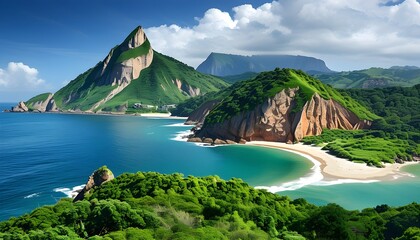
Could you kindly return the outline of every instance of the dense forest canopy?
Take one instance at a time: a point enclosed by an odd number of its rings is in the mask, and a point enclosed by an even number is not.
[[[347,211],[335,203],[320,207],[310,204],[303,199],[292,200],[286,197],[253,188],[241,180],[235,178],[225,181],[216,176],[211,176],[198,178],[191,176],[185,177],[180,174],[165,175],[153,172],[139,172],[135,174],[124,174],[94,189],[84,200],[75,202],[67,198],[61,200],[55,205],[41,207],[28,214],[0,223],[0,239],[7,239],[306,239],[410,239],[420,233],[420,204],[414,203],[401,207],[392,207],[383,205],[358,211]]]

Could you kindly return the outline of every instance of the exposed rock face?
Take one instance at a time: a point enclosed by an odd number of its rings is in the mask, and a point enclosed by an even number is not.
[[[334,129],[344,129],[349,130],[370,128],[371,122],[365,120],[361,120],[352,112],[343,107],[337,102],[333,100],[326,100],[322,98],[316,93],[311,100],[305,104],[302,111],[295,118],[294,139],[299,140],[306,136],[320,135],[323,128]]]
[[[49,94],[46,100],[44,101],[39,101],[28,104],[28,107],[32,109],[37,110],[41,112],[45,112],[49,103],[53,96],[53,94]]]
[[[113,179],[114,179],[114,176],[112,172],[105,166],[103,166],[95,171],[89,178],[88,181],[85,186],[74,199],[73,202],[80,201],[78,200],[83,200],[85,194],[89,192],[93,187],[98,186],[99,186],[104,183]]]
[[[258,105],[251,111],[241,113],[221,123],[218,123],[211,126],[204,126],[202,130],[197,131],[195,137],[203,138],[205,137],[215,139],[226,139],[238,142],[242,140],[251,141],[259,140],[266,141],[292,142],[301,140],[305,136],[317,135],[321,134],[323,128],[336,129],[359,129],[368,128],[371,124],[369,121],[359,120],[355,114],[346,109],[337,102],[333,100],[325,100],[315,93],[310,101],[306,102],[302,110],[298,111],[293,111],[296,104],[295,97],[298,88],[283,90],[262,104]]]
[[[181,92],[192,97],[194,97],[199,96],[201,91],[200,88],[195,88],[190,85],[184,83],[180,80],[178,79],[173,80],[171,81],[176,85],[180,92]]]
[[[55,112],[59,111],[59,109],[56,104],[54,98],[51,98],[49,101],[47,106],[46,109],[47,112]]]
[[[204,122],[205,118],[209,113],[214,106],[220,102],[216,100],[212,100],[214,101],[210,101],[206,102],[200,106],[200,107],[192,112],[188,118],[185,123],[187,125],[196,125],[201,126]]]
[[[28,108],[22,100],[21,102],[19,102],[17,106],[13,107],[11,111],[14,112],[27,112],[29,109]]]
[[[103,62],[102,71],[98,72],[98,76],[96,77],[101,79],[99,85],[109,85],[113,86],[117,85],[117,87],[110,92],[105,98],[95,104],[90,110],[94,110],[101,105],[106,102],[119,93],[126,87],[129,85],[132,80],[139,78],[141,71],[146,68],[149,67],[152,62],[153,58],[153,50],[151,46],[146,54],[125,60],[119,63],[109,64],[114,54],[114,50],[113,48]],[[132,49],[139,47],[144,44],[150,44],[147,39],[146,35],[141,27],[139,27],[134,35],[129,39],[119,46],[122,52],[130,51]]]

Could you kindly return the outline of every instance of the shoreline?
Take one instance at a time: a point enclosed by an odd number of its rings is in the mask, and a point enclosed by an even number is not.
[[[372,167],[362,163],[356,163],[352,162],[347,159],[337,157],[329,154],[320,147],[308,145],[303,145],[302,143],[294,144],[289,144],[277,142],[253,141],[245,143],[248,145],[272,148],[283,150],[295,153],[307,159],[315,164],[314,167],[319,169],[323,177],[321,180],[328,181],[345,180],[368,181],[374,181],[395,180],[404,177],[412,176],[408,173],[401,171],[402,167],[412,164],[417,164],[420,162],[406,162],[403,164],[394,163],[394,164],[385,163],[385,167],[383,168]],[[319,165],[312,161],[315,160]],[[311,170],[316,171],[316,168]]]
[[[91,112],[61,111],[41,112],[4,112],[3,110],[3,113],[8,113],[29,114],[64,114],[73,115],[71,114],[80,115],[87,115],[108,116],[128,116],[141,117],[152,118],[173,119],[187,119],[188,117],[171,116],[170,113],[133,113],[129,114],[116,112],[103,112],[97,113]]]

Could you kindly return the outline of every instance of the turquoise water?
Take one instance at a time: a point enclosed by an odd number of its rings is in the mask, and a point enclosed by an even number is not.
[[[337,184],[328,186],[317,186],[309,185],[293,191],[285,191],[280,194],[287,195],[294,199],[295,198],[305,198],[310,202],[319,205],[324,205],[330,202],[336,202],[350,210],[376,206],[382,204],[387,204],[393,206],[399,206],[415,202],[420,202],[420,164],[404,166],[403,171],[411,174],[411,177],[405,177],[397,180],[368,183]]]
[[[73,188],[85,183],[89,175],[100,166],[107,165],[117,176],[123,172],[154,171],[165,173],[179,172],[184,174],[197,176],[218,175],[226,180],[232,177],[241,178],[253,186],[280,186],[288,182],[304,183],[307,176],[311,174],[312,163],[298,155],[283,151],[252,146],[236,145],[217,147],[201,147],[191,143],[173,140],[179,133],[190,129],[182,125],[183,120],[171,119],[160,119],[126,116],[105,116],[54,114],[0,113],[0,220],[26,213],[41,205],[54,204],[58,199],[70,194]],[[303,197],[316,204],[324,204],[328,202],[336,202],[350,209],[370,207],[380,204],[400,205],[420,200],[420,165],[407,167],[415,177],[390,182],[341,184],[329,186],[308,186],[292,191],[284,191],[278,194],[288,195],[292,198]],[[5,105],[0,105],[0,109],[4,109]]]

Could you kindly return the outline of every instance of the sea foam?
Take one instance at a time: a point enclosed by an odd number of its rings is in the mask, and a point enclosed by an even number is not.
[[[176,124],[172,124],[164,125],[164,127],[188,127],[190,128],[194,126],[190,125],[186,125],[183,123],[174,123]]]
[[[190,130],[186,130],[184,131],[180,131],[175,134],[173,138],[170,138],[170,140],[178,141],[187,142],[189,134],[190,135],[194,133]]]
[[[29,195],[28,195],[24,197],[26,199],[31,198],[38,197],[40,193],[34,193]]]
[[[69,188],[64,187],[62,188],[56,188],[52,190],[55,192],[59,192],[64,193],[67,197],[72,198],[73,198],[84,188],[85,184],[77,186],[76,186],[71,189]]]

